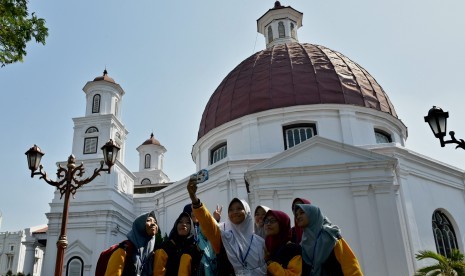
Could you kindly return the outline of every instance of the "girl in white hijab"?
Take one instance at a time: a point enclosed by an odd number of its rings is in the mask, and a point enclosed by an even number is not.
[[[234,198],[229,205],[228,210],[228,219],[224,224],[218,225],[207,209],[196,196],[197,184],[193,181],[189,181],[187,188],[192,201],[193,211],[205,235],[210,242],[217,256],[219,275],[248,275],[253,276],[258,275],[266,275],[267,269],[265,258],[265,248],[264,239],[254,234],[254,223],[250,209],[246,201]]]
[[[254,213],[254,223],[255,221],[254,233],[259,236],[265,239],[264,223],[263,222],[264,218],[266,214],[270,208],[266,206],[262,205],[260,205],[256,207]]]

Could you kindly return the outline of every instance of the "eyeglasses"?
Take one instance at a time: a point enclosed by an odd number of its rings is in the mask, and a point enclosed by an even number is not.
[[[277,220],[275,219],[265,219],[264,222],[264,224],[272,224],[277,223]]]

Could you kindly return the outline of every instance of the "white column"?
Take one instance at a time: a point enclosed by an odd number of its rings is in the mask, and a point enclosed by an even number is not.
[[[33,241],[32,237],[27,237],[26,241],[22,243],[24,244],[26,248],[24,260],[23,272],[25,275],[29,274],[33,274],[34,263],[35,259],[35,250],[36,246],[35,239]]]

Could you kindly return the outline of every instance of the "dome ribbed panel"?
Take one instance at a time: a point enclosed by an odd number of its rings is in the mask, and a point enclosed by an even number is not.
[[[280,45],[261,51],[249,57],[232,70],[216,89],[206,106],[199,126],[198,139],[213,129],[232,120],[251,114],[272,109],[300,105],[323,104],[347,104],[371,108],[388,113],[397,117],[395,110],[385,92],[372,76],[360,66],[343,55],[325,47],[311,44],[289,43],[291,44]]]

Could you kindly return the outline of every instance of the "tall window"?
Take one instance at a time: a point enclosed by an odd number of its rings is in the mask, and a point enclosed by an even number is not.
[[[97,153],[98,139],[98,137],[89,137],[84,139],[84,149],[83,153],[86,154],[90,154]]]
[[[39,261],[40,259],[36,257],[35,257],[33,269],[35,275],[36,274],[38,273],[39,264]]]
[[[381,130],[375,129],[375,134],[376,142],[377,144],[386,143],[391,143],[392,141],[391,135]]]
[[[278,25],[279,38],[284,38],[285,36],[285,31],[283,22],[279,22]]]
[[[271,43],[273,40],[273,34],[271,26],[269,26],[268,29],[268,43]]]
[[[144,167],[146,169],[150,168],[151,164],[151,156],[150,154],[146,154],[145,156],[145,160]]]
[[[92,108],[92,113],[99,113],[100,111],[100,102],[101,98],[100,94],[96,94],[95,96],[94,94]]]
[[[293,125],[287,126],[283,128],[283,132],[285,144],[285,149],[288,149],[293,147],[298,144],[299,144],[316,135],[317,135],[316,130],[316,125],[314,124],[296,124],[298,125]]]
[[[295,28],[293,23],[290,23],[291,37],[295,39],[296,37],[296,33]]]
[[[119,103],[117,99],[115,99],[115,114],[113,115],[118,116],[119,108]]]
[[[450,257],[452,249],[458,249],[456,236],[453,227],[450,222],[446,215],[442,211],[437,210],[433,213],[432,222],[432,227],[436,245],[436,249],[438,253],[445,256]]]
[[[14,255],[10,254],[7,254],[7,270],[12,270],[13,265]]]
[[[66,276],[82,276],[83,274],[83,262],[81,258],[77,257],[72,257],[68,262],[67,267]]]
[[[227,144],[225,143],[223,143],[219,145],[211,150],[211,160],[210,164],[213,164],[227,157]]]

